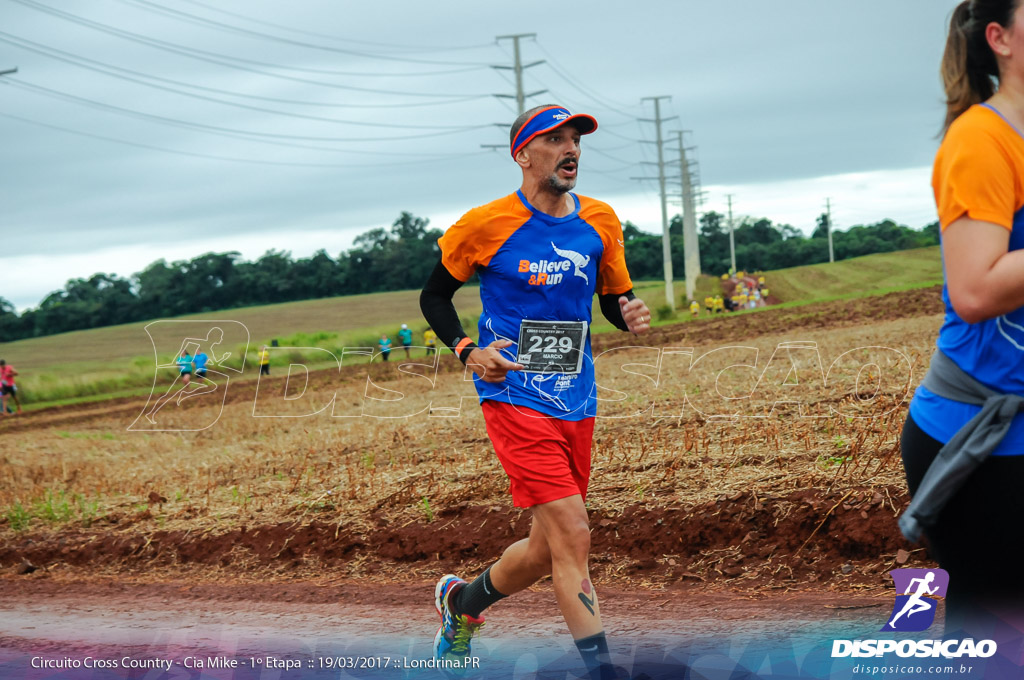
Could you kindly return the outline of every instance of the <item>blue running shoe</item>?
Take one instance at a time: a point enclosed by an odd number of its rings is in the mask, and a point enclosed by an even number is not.
[[[465,614],[455,615],[449,607],[449,596],[467,583],[451,573],[441,578],[435,588],[435,607],[441,618],[441,623],[434,640],[434,657],[440,664],[439,669],[449,677],[461,678],[472,665],[466,662],[471,655],[471,638],[484,624],[484,617],[476,618]]]

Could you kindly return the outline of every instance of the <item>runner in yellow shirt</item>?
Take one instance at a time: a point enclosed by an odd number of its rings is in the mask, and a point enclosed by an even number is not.
[[[426,355],[429,356],[434,354],[435,350],[437,335],[429,326],[424,333],[424,343],[426,346]]]

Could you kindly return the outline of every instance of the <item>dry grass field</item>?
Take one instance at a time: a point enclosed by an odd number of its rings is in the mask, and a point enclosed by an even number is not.
[[[492,452],[473,391],[449,354],[436,366],[354,365],[255,382],[236,382],[165,407],[151,424],[141,419],[146,397],[45,409],[0,423],[0,567],[60,574],[129,574],[157,579],[188,577],[199,581],[353,578],[387,581],[430,576],[454,568],[471,571],[491,561],[512,537],[526,535],[529,517],[509,507],[506,480]],[[590,497],[596,575],[601,579],[650,585],[769,590],[821,586],[840,590],[878,588],[892,566],[924,564],[924,553],[900,538],[894,519],[908,502],[897,447],[909,395],[924,374],[940,323],[939,290],[931,289],[663,326],[639,343],[625,334],[596,336],[595,351],[602,404],[597,427]]]

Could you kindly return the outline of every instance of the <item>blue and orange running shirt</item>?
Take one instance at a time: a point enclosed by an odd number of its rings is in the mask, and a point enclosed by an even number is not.
[[[994,108],[983,104],[974,106],[957,118],[946,133],[935,160],[932,182],[942,230],[963,216],[1005,227],[1010,233],[1008,250],[1024,249],[1024,137]],[[945,319],[938,338],[938,347],[963,370],[993,390],[1024,396],[1024,307],[1002,316],[972,324],[965,322],[956,314],[944,284]],[[910,405],[911,418],[930,436],[945,443],[969,420],[980,411],[980,407],[944,399],[919,386]],[[1024,415],[1018,415],[994,455],[1024,455]]]
[[[486,346],[497,339],[510,339],[514,344],[501,352],[507,359],[516,361],[521,321],[585,321],[590,326],[593,294],[621,294],[633,288],[625,263],[621,224],[612,209],[604,202],[571,193],[576,208],[566,217],[552,217],[532,207],[520,191],[469,211],[439,239],[444,267],[455,277],[464,282],[477,272],[483,309],[478,328],[478,345]],[[580,374],[510,371],[503,383],[489,383],[474,377],[481,402],[488,399],[519,405],[565,420],[578,420],[595,415],[596,403],[593,363],[588,329]]]

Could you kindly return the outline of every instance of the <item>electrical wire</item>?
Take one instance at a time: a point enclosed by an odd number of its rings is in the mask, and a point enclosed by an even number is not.
[[[178,10],[172,10],[145,0],[117,0],[122,3],[141,7],[150,11],[159,13],[181,21],[202,25],[233,33],[279,43],[291,45],[338,54],[391,61],[436,65],[446,65],[487,67],[484,63],[469,64],[464,62],[416,59],[321,45],[286,38],[235,26]]]
[[[586,151],[592,151],[597,153],[600,155],[622,164],[632,166],[639,165],[639,162],[631,162],[608,153],[602,150],[598,147],[595,147],[591,145],[586,145]]]
[[[188,48],[113,27],[56,9],[31,0],[9,0],[36,10],[83,26],[128,40],[197,60],[274,78],[318,86],[367,93],[413,97],[450,98],[476,97],[470,94],[430,93],[387,90],[329,83],[270,72],[233,63],[252,64],[274,68],[287,68],[276,65],[224,55],[194,48]]]
[[[375,150],[371,151],[359,149],[341,149],[330,147],[315,146],[293,142],[285,142],[266,139],[244,131],[233,131],[229,129],[213,130],[200,129],[199,131],[208,134],[293,149],[299,149],[342,154],[397,156],[406,157],[414,156],[427,157],[437,159],[445,157],[457,157],[463,154],[448,154],[405,152],[390,152]],[[197,129],[194,125],[185,122],[173,123],[159,120],[155,122],[190,130]],[[124,111],[113,111],[116,113],[146,120],[149,114],[134,114]],[[54,97],[60,99],[69,99],[76,103],[71,95]],[[100,108],[105,111],[108,105],[91,108]],[[44,92],[36,93],[51,96]]]
[[[260,25],[302,35],[326,39],[339,42],[347,42],[391,49],[417,52],[422,51],[453,51],[477,49],[494,47],[495,43],[491,42],[473,45],[457,46],[446,46],[442,47],[430,46],[399,45],[339,37],[326,34],[297,29],[255,19],[251,17],[218,8],[197,0],[178,0],[183,2],[203,8],[207,10]]]
[[[93,60],[20,38],[0,31],[0,41],[30,51],[80,67],[123,80],[174,93],[232,106],[244,106],[237,103],[204,96],[155,84],[141,79],[147,79],[218,94],[261,101],[269,101],[294,105],[340,108],[405,108],[443,105],[470,101],[485,98],[490,95],[477,95],[434,102],[411,102],[395,104],[336,104],[324,102],[311,102],[247,94],[192,84],[143,73]],[[306,117],[301,115],[251,107],[243,107],[297,117]]]
[[[206,132],[217,133],[256,138],[265,138],[304,141],[349,142],[384,141],[398,141],[455,134],[489,127],[489,124],[458,127],[437,132],[395,137],[333,137],[290,135],[240,130],[187,121],[150,114],[104,103],[36,85],[17,79],[6,78],[0,81],[0,85],[25,89],[93,108],[141,119],[153,121],[178,127],[183,127]],[[354,123],[366,125],[386,125],[384,124]]]
[[[628,107],[628,105],[611,102],[600,95],[595,94],[593,91],[579,83],[569,76],[566,71],[546,48],[539,41],[535,41],[539,50],[548,58],[544,61],[549,67],[553,71],[573,87],[599,104],[616,112],[628,118],[635,118],[635,115],[622,110]]]
[[[389,163],[369,164],[313,163],[303,162],[271,161],[256,159],[248,159],[184,151],[105,136],[41,122],[0,111],[0,117],[8,118],[32,125],[99,140],[140,148],[189,157],[248,164],[276,166],[299,167],[358,169],[368,167],[389,167],[404,166],[421,163],[436,163],[438,159],[427,159]],[[464,154],[460,157],[471,157],[483,154],[487,152],[473,152]]]

